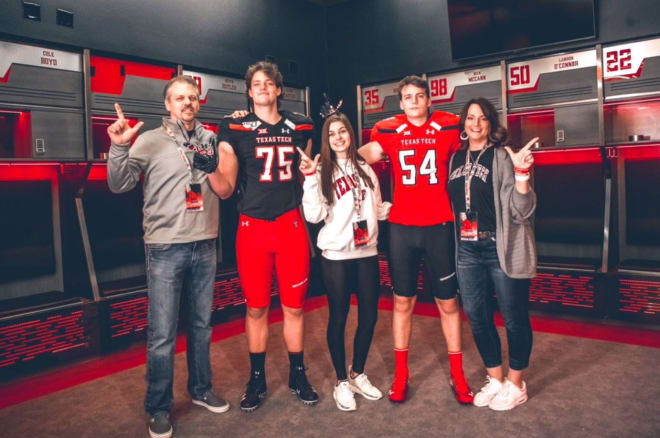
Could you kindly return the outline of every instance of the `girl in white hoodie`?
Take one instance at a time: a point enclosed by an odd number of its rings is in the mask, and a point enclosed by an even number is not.
[[[364,370],[367,355],[372,339],[378,311],[378,301],[380,286],[377,248],[378,220],[387,220],[391,204],[382,201],[377,177],[372,169],[357,153],[353,128],[345,115],[337,112],[328,117],[323,125],[321,155],[312,160],[299,149],[301,156],[300,169],[305,174],[303,206],[306,219],[312,223],[326,222],[318,236],[317,246],[322,250],[321,266],[329,305],[329,316],[327,340],[337,378],[333,396],[340,410],[351,411],[356,409],[355,392],[370,400],[378,400],[383,394],[369,382]],[[352,290],[356,293],[358,302],[358,326],[354,340],[354,355],[352,364],[347,375],[345,362],[344,333]]]

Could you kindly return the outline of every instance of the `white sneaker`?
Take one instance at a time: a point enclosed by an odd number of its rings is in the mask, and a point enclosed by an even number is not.
[[[370,400],[376,400],[381,399],[383,395],[381,391],[372,384],[365,373],[360,374],[353,379],[351,376],[352,371],[352,367],[349,365],[349,370],[348,377],[351,384],[354,392],[357,393]]]
[[[490,409],[498,411],[504,411],[509,410],[527,401],[528,398],[526,384],[523,380],[523,385],[522,389],[517,386],[507,379],[500,390],[497,394],[490,402],[488,406]]]
[[[486,385],[481,388],[479,392],[475,396],[473,402],[474,406],[481,407],[488,406],[491,401],[498,393],[504,385],[496,379],[489,376],[485,376],[487,377]]]
[[[350,383],[347,381],[342,381],[334,387],[333,397],[336,403],[338,409],[344,411],[356,411],[356,403],[352,389]]]

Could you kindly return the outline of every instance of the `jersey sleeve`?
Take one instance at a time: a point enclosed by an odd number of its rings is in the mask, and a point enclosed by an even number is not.
[[[306,176],[303,185],[303,195],[302,202],[305,219],[311,223],[318,223],[325,219],[328,215],[328,205],[321,192],[320,181],[320,172],[316,172],[315,174]]]
[[[300,129],[303,140],[303,146],[306,147],[309,140],[311,140],[313,137],[315,127],[314,123],[311,118],[307,118],[301,123],[296,125],[296,130]]]
[[[384,154],[391,155],[391,149],[392,141],[395,137],[394,133],[397,132],[390,129],[384,127],[382,122],[378,122],[372,129],[370,136],[370,141],[374,141],[378,142],[382,149]]]
[[[244,125],[246,118],[240,118],[236,119],[228,117],[228,118],[223,118],[219,126],[218,137],[218,142],[225,141],[231,146],[237,156],[239,153],[238,149],[239,143],[244,136],[248,135],[253,135],[253,128]]]
[[[371,180],[374,186],[374,190],[373,190],[376,203],[376,214],[377,220],[382,221],[387,220],[392,206],[391,202],[382,201],[382,197],[378,178],[371,166],[366,166],[364,169]]]
[[[315,128],[313,120],[303,114],[295,112],[283,111],[281,113],[286,120],[284,124],[290,125],[286,122],[291,122],[294,126],[294,130],[298,139],[301,144],[303,149],[306,147],[308,141],[313,138],[314,128]]]
[[[460,117],[454,114],[447,113],[447,119],[444,124],[448,124],[455,129],[451,129],[451,135],[449,145],[449,153],[450,155],[454,153],[459,149],[461,145],[460,138],[460,132],[463,130],[460,126]]]
[[[220,121],[218,129],[218,133],[217,138],[218,144],[223,141],[228,143],[234,148],[234,143],[232,134],[229,126],[232,119],[228,118],[225,118]]]
[[[461,144],[459,136],[460,131],[461,130],[457,131],[456,135],[452,136],[452,140],[450,144],[450,155],[455,153],[460,148]]]

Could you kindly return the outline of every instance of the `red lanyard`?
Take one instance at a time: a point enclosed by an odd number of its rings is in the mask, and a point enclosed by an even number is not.
[[[337,164],[340,170],[346,181],[346,183],[350,185],[351,192],[353,199],[354,209],[357,215],[358,220],[362,219],[361,218],[362,193],[359,173],[356,171],[350,176],[346,170],[348,168],[348,164],[353,164],[348,161],[347,162],[344,170],[337,162]],[[357,186],[353,183],[357,182]]]
[[[172,139],[175,143],[177,147],[180,156],[184,162],[191,175],[191,181],[193,178],[192,171],[190,163],[184,152],[183,148],[180,146],[174,134],[170,128],[164,125],[163,126],[167,133]]]

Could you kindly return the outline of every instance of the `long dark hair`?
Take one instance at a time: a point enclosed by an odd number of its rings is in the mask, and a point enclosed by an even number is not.
[[[321,179],[321,191],[327,202],[331,206],[334,202],[333,174],[335,169],[339,169],[335,153],[331,148],[329,142],[329,128],[332,123],[338,121],[342,123],[349,133],[350,139],[350,145],[347,151],[347,160],[353,168],[357,170],[359,176],[372,190],[374,187],[373,183],[368,175],[360,166],[364,161],[357,153],[355,134],[351,124],[347,116],[338,112],[331,115],[325,120],[322,130],[322,137],[320,167]]]
[[[461,111],[460,116],[459,126],[462,134],[465,128],[465,123],[469,107],[473,104],[477,104],[481,109],[484,115],[490,123],[490,127],[488,135],[488,142],[492,144],[495,147],[501,147],[506,140],[508,136],[507,130],[501,125],[497,111],[490,101],[481,97],[471,99],[465,104]],[[461,140],[461,145],[460,149],[463,150],[467,148],[469,144],[468,140]]]

